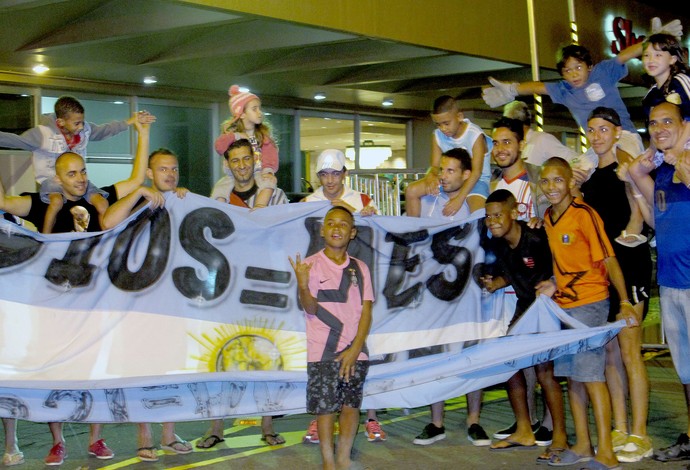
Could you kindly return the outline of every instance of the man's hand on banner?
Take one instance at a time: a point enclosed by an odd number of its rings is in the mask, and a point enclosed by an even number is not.
[[[632,304],[629,300],[625,300],[620,302],[620,308],[619,312],[616,316],[617,320],[625,319],[627,327],[639,327],[639,322],[637,318],[637,313],[634,308]]]
[[[360,216],[364,217],[371,216],[376,214],[376,208],[373,206],[369,205],[369,206],[364,207],[359,213]]]
[[[174,190],[178,198],[182,199],[188,194],[189,190],[186,188],[179,187]]]
[[[556,293],[557,289],[556,282],[552,279],[548,279],[537,283],[535,287],[536,291],[536,295],[544,295],[548,297],[552,297]]]
[[[490,293],[492,293],[499,289],[507,286],[508,285],[506,281],[503,277],[499,276],[498,277],[494,277],[490,275],[486,275],[484,276],[480,276],[479,279],[483,285],[484,288]]]
[[[163,206],[165,201],[164,197],[162,193],[152,188],[146,187],[141,187],[140,189],[142,198],[143,196],[150,204],[150,208],[155,209]]]
[[[334,206],[342,207],[354,214],[357,210],[352,206],[348,204],[348,203],[341,199],[334,199],[332,200],[331,201],[331,205]]]

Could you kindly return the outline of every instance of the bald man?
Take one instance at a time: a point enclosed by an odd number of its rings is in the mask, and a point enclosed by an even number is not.
[[[102,226],[98,211],[84,199],[88,184],[87,171],[83,158],[78,154],[71,152],[66,152],[59,156],[55,164],[56,175],[54,180],[59,184],[64,197],[64,204],[55,217],[55,224],[49,232],[58,233],[77,231],[100,231]],[[138,134],[138,144],[131,175],[128,179],[116,183],[102,188],[109,195],[107,201],[111,205],[119,199],[125,197],[144,183],[148,164],[150,124],[135,123]],[[0,183],[0,210],[23,218],[34,224],[39,232],[44,232],[44,222],[48,205],[41,201],[39,193],[24,193],[20,196],[6,196],[3,188]],[[89,214],[89,224],[84,225],[85,213]],[[74,206],[79,208],[73,211]]]
[[[57,211],[53,232],[58,233],[76,231],[100,231],[99,214],[95,207],[84,199],[88,184],[87,172],[83,158],[76,153],[69,152],[61,154],[55,162],[56,180],[60,185],[65,201],[61,210]],[[3,188],[0,188],[0,209],[29,221],[37,227],[38,231],[42,231],[46,212],[48,205],[41,201],[39,193],[24,193],[20,196],[5,196]],[[110,189],[108,200],[109,204],[115,202],[117,192],[113,185]],[[74,213],[87,214],[89,219],[88,224],[83,228],[83,216],[76,220]],[[72,208],[79,208],[72,212]]]

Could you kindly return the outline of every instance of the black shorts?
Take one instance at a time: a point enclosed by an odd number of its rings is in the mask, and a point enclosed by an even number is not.
[[[623,274],[627,290],[628,298],[634,305],[640,302],[645,302],[645,306],[643,316],[643,320],[647,312],[648,301],[651,294],[652,268],[652,262],[648,244],[647,243],[632,248],[621,246],[615,246],[614,250]],[[616,320],[616,315],[619,311],[619,299],[616,291],[611,284],[609,287],[610,301],[611,299],[608,321],[612,322]]]
[[[324,362],[308,362],[307,367],[308,380],[307,387],[307,413],[320,415],[338,413],[344,405],[353,408],[360,408],[363,396],[363,387],[369,367],[368,361],[357,361],[355,365],[355,373],[349,379],[348,383],[339,377],[340,363],[332,361]]]

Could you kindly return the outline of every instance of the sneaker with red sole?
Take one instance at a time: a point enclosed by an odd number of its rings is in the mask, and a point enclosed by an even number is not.
[[[318,426],[316,420],[312,420],[310,424],[306,434],[303,439],[303,442],[306,443],[319,444],[320,442],[318,435]]]
[[[105,460],[112,459],[114,456],[114,452],[108,447],[103,439],[101,439],[91,444],[88,448],[88,455],[94,456],[98,459]]]
[[[365,432],[367,436],[367,440],[370,442],[377,442],[386,441],[387,437],[386,432],[382,428],[380,424],[377,420],[369,419],[365,424]]]
[[[64,443],[60,442],[61,443],[56,444],[50,449],[49,454],[45,457],[44,461],[46,465],[53,466],[57,466],[62,464],[67,456],[65,447]]]

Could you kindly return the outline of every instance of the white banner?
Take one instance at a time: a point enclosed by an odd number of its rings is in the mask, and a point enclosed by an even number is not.
[[[303,313],[297,304],[296,283],[287,258],[299,252],[305,257],[322,248],[318,224],[328,208],[324,203],[305,203],[272,207],[252,212],[190,194],[184,199],[168,196],[164,210],[143,210],[113,230],[95,234],[40,235],[2,221],[0,239],[0,416],[45,421],[123,422],[203,419],[218,416],[304,412],[306,354]],[[486,309],[496,297],[483,297],[471,274],[484,259],[479,246],[479,219],[473,218],[462,223],[400,217],[357,218],[358,235],[349,252],[369,265],[375,286],[374,321],[367,347],[384,363],[372,367],[366,389],[368,407],[421,405],[460,394],[469,386],[464,374],[491,371],[489,380],[502,381],[505,374],[486,365],[476,371],[462,369],[473,347],[459,353],[451,347],[436,347],[438,354],[408,360],[408,350],[502,335],[506,326],[503,304]],[[598,332],[579,330],[578,340],[556,333],[551,343],[540,339],[524,349],[531,359],[546,350],[562,351],[593,334],[603,341],[614,329]],[[505,350],[495,350],[497,357],[505,363]]]

